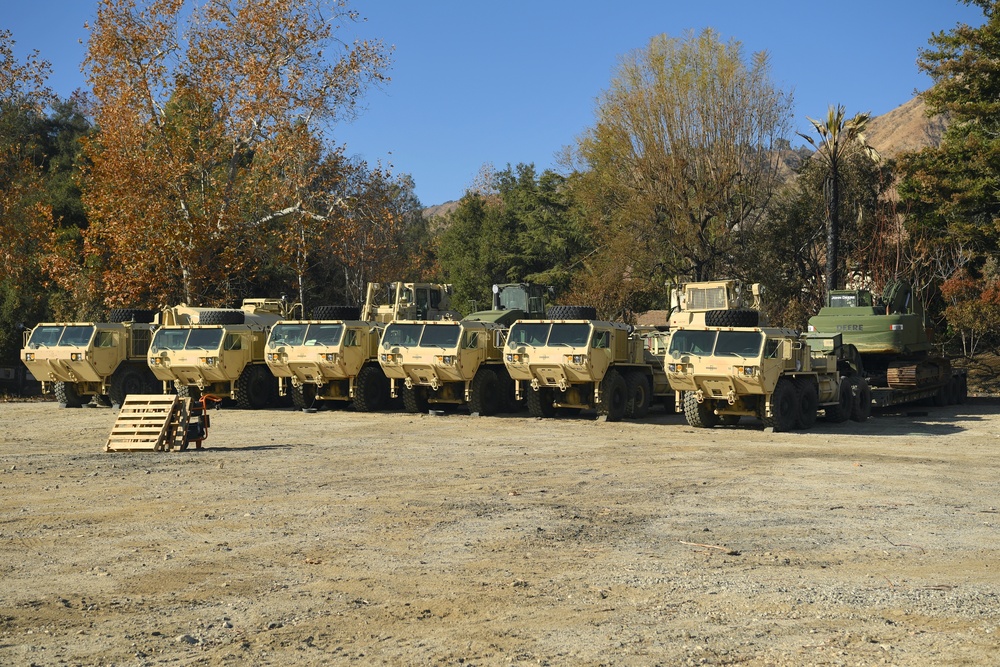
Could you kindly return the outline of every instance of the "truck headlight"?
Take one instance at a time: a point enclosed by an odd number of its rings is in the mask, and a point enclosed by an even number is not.
[[[25,353],[25,361],[34,361],[35,355],[34,353],[28,352],[29,353]]]
[[[380,361],[387,363],[395,363],[397,355],[390,353],[380,354]]]
[[[218,357],[199,357],[199,361],[204,365],[210,366],[214,366],[218,361]]]
[[[450,365],[454,364],[455,359],[454,355],[437,355],[436,360],[440,363],[444,365]]]
[[[680,363],[669,363],[668,366],[668,372],[675,373],[683,373],[687,372],[688,368],[688,364]]]
[[[526,361],[526,356],[518,353],[510,353],[506,355],[506,361],[513,363],[521,363]]]
[[[336,363],[338,360],[338,353],[325,353],[321,355],[321,359],[329,363]]]
[[[567,363],[575,365],[583,365],[585,362],[585,355],[564,355],[565,361]]]
[[[70,354],[71,361],[81,361],[83,357],[82,353],[75,352]]]
[[[760,367],[754,366],[734,366],[734,374],[738,375],[749,376],[757,376]]]

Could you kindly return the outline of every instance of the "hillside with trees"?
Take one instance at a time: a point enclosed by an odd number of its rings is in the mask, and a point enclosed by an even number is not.
[[[210,0],[191,13],[180,1],[99,0],[84,63],[90,90],[59,100],[46,86],[49,68],[41,53],[15,59],[16,35],[0,30],[0,245],[5,271],[0,278],[0,362],[15,362],[21,342],[18,328],[42,321],[102,318],[110,307],[155,308],[166,304],[236,305],[243,297],[289,295],[307,306],[359,302],[366,281],[404,279],[453,283],[460,308],[488,302],[491,283],[528,280],[555,286],[561,302],[594,304],[603,318],[632,320],[642,311],[668,307],[668,285],[722,276],[766,284],[771,322],[801,328],[832,286],[859,285],[876,291],[897,275],[915,279],[949,349],[970,356],[1000,347],[1000,211],[998,2],[967,0],[984,11],[985,24],[932,34],[917,63],[934,81],[931,89],[879,119],[839,107],[813,110],[814,130],[792,147],[790,95],[773,81],[767,53],[750,53],[710,29],[677,36],[657,35],[622,58],[598,101],[593,125],[568,143],[560,169],[540,172],[531,163],[486,170],[460,200],[428,212],[417,198],[411,177],[347,155],[334,139],[337,124],[357,113],[356,100],[371,87],[387,86],[391,50],[379,41],[340,40],[337,30],[362,18],[345,0],[298,0],[282,3]]]

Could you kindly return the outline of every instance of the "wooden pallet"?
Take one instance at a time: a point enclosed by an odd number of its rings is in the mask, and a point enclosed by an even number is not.
[[[186,436],[190,399],[182,399],[174,395],[150,395],[135,394],[127,396],[120,410],[105,447],[104,451],[165,451],[175,448],[181,448]]]

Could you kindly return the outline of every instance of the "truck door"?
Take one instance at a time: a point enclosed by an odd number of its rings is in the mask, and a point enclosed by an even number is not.
[[[594,379],[602,379],[606,373],[611,361],[612,354],[611,343],[611,331],[606,329],[594,329],[591,336],[589,355],[591,360]]]
[[[98,330],[95,334],[91,354],[92,364],[97,374],[102,377],[107,377],[113,373],[119,362],[126,355],[120,331]]]

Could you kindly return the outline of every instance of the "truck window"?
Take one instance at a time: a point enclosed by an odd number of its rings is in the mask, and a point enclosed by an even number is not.
[[[423,325],[415,324],[391,324],[386,327],[382,340],[382,345],[386,347],[399,345],[400,346],[415,346],[419,340]]]
[[[681,329],[676,331],[671,335],[668,353],[672,355],[692,354],[701,356],[710,354],[715,345],[716,331],[712,330],[685,330]]]
[[[307,325],[303,324],[278,324],[273,327],[269,341],[270,346],[288,345],[293,346],[301,345],[303,343],[307,329]]]
[[[530,323],[517,323],[510,330],[508,337],[508,347],[515,348],[520,345],[539,346],[546,344],[551,324],[546,323],[542,324]]]
[[[95,337],[95,347],[100,348],[105,348],[116,347],[117,343],[117,337],[115,332],[109,331],[99,331]]]
[[[242,335],[235,333],[231,333],[226,335],[224,343],[224,350],[231,351],[242,349]]]
[[[210,329],[191,329],[185,348],[189,350],[212,350],[219,349],[223,336],[223,330],[220,328],[212,328]]]
[[[433,309],[439,309],[441,298],[441,293],[437,290],[431,290],[429,293],[429,297],[430,307]]]
[[[592,348],[605,349],[609,347],[610,331],[595,331],[593,338],[592,344]]]
[[[778,353],[780,349],[780,340],[776,339],[768,339],[765,344],[764,358],[769,359],[773,359],[778,358]]]
[[[735,356],[745,358],[756,358],[760,353],[763,335],[759,332],[720,331],[716,342],[715,351],[715,356]]]
[[[479,332],[473,331],[466,331],[464,337],[463,348],[468,349],[475,349],[479,347]]]
[[[151,348],[155,352],[161,350],[183,350],[188,336],[189,330],[185,328],[170,329],[162,328],[155,332]]]
[[[56,345],[62,332],[64,327],[60,326],[38,326],[33,331],[28,342],[28,347],[35,350],[39,347],[51,347]]]
[[[306,338],[305,345],[310,346],[339,346],[345,327],[343,324],[311,324]]]
[[[58,344],[60,346],[71,346],[84,347],[88,345],[94,332],[94,326],[81,326],[71,325],[66,327]]]
[[[451,324],[447,325],[426,325],[420,340],[420,347],[443,347],[452,348],[458,345],[461,329],[458,324]]]
[[[553,323],[548,342],[549,346],[563,345],[568,346],[579,347],[586,346],[590,333],[590,324],[569,324]]]
[[[355,329],[347,329],[344,335],[344,347],[357,347],[359,344],[359,340],[358,331]]]

